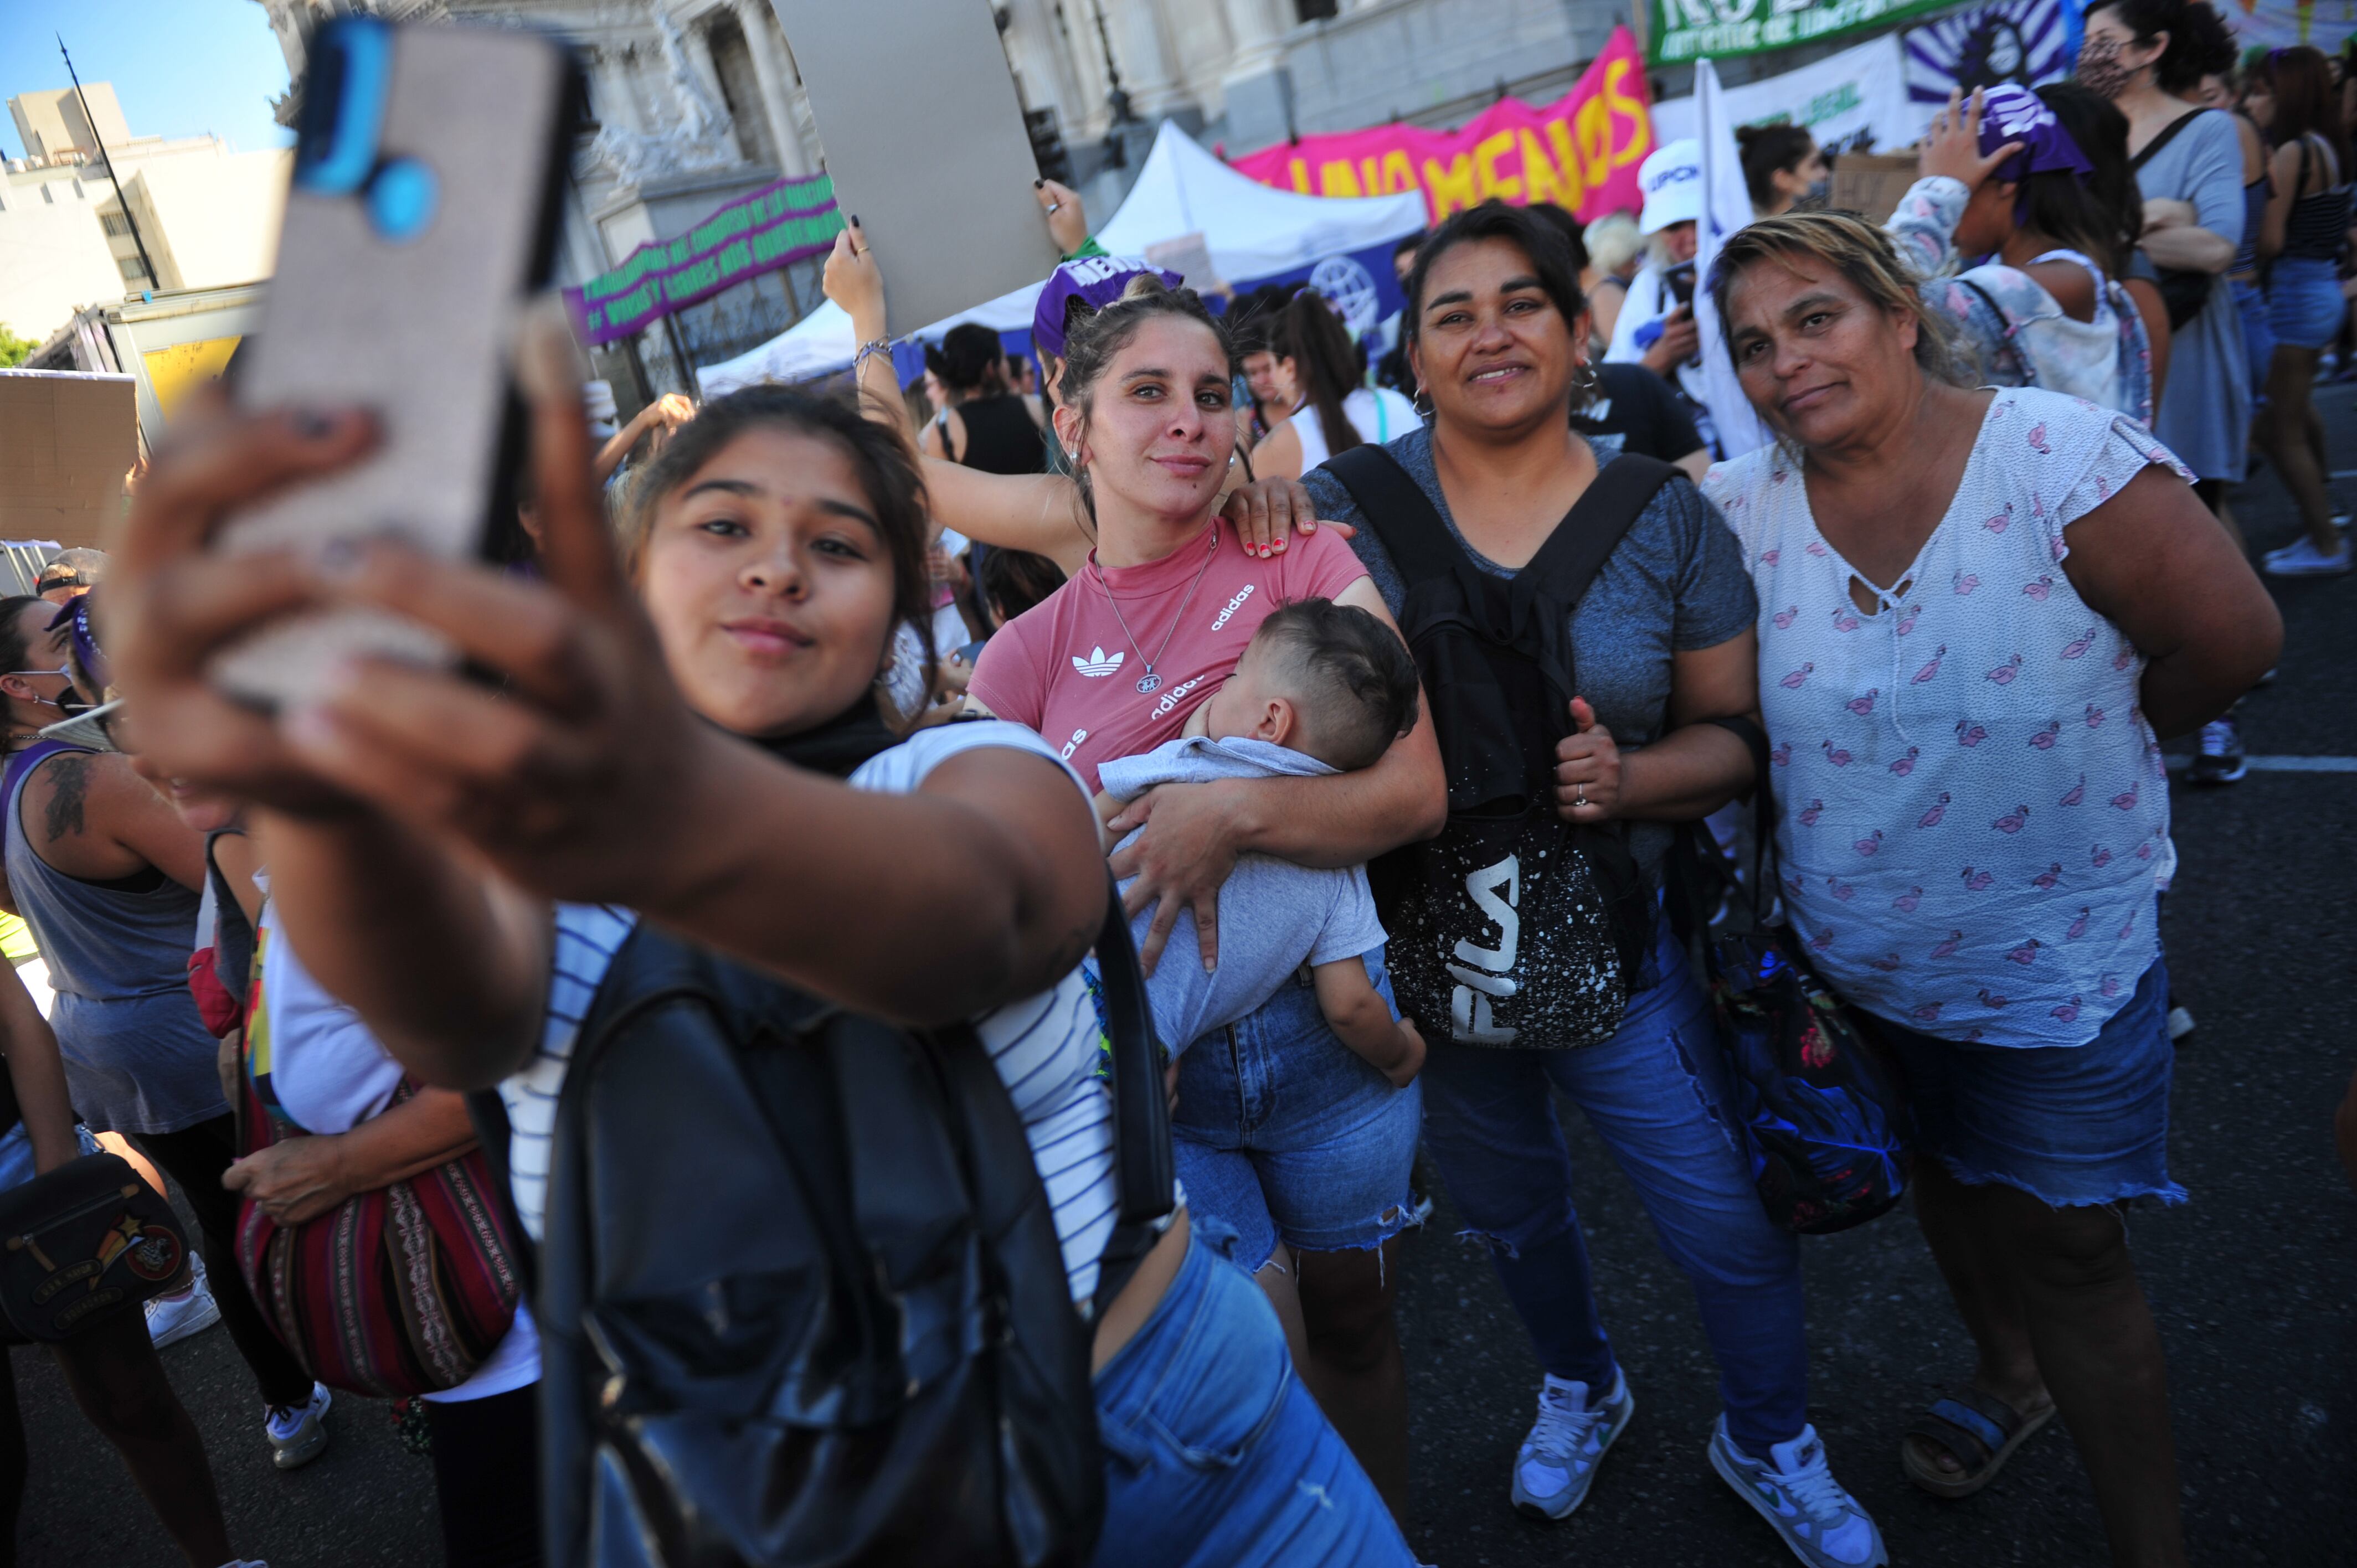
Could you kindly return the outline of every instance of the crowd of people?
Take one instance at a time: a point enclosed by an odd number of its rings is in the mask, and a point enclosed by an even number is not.
[[[1791,124],[1742,137],[1754,218],[1696,274],[1699,148],[1673,142],[1644,160],[1642,210],[1598,219],[1485,202],[1399,245],[1400,311],[1361,338],[1306,284],[1206,302],[1170,274],[1097,247],[1073,191],[1039,188],[1062,263],[1040,292],[1026,360],[981,327],[952,329],[903,387],[884,323],[892,266],[851,219],[824,271],[859,344],[847,384],[660,398],[600,443],[561,315],[522,332],[532,500],[484,565],[374,545],[220,558],[206,544],[225,516],[368,458],[367,409],[243,410],[199,393],[138,482],[119,553],[66,552],[0,614],[6,905],[0,1029],[17,1120],[0,1139],[0,1196],[104,1149],[196,1217],[187,1262],[51,1348],[68,1384],[192,1568],[245,1568],[157,1347],[226,1323],[282,1469],[318,1456],[337,1392],[405,1401],[432,1460],[447,1562],[472,1568],[583,1560],[1412,1564],[1408,1383],[1394,1303],[1437,1177],[1491,1264],[1542,1375],[1501,1501],[1548,1521],[1581,1508],[1657,1368],[1622,1360],[1591,1270],[1558,1098],[1609,1147],[1695,1297],[1723,1406],[1699,1456],[1811,1568],[1886,1563],[1884,1539],[1812,1422],[1801,1238],[1764,1203],[1750,1082],[1704,950],[1745,918],[1903,1089],[1914,1211],[1975,1353],[1892,1443],[1906,1477],[1943,1499],[1972,1496],[2060,1414],[2120,1565],[2185,1563],[2163,1347],[2126,1240],[2129,1206],[2185,1202],[2166,1159],[2177,1004],[2157,918],[2177,865],[2162,742],[2198,734],[2197,782],[2242,776],[2233,705],[2274,670],[2283,626],[2261,577],[2349,571],[2312,387],[2349,327],[2350,73],[2309,48],[2236,62],[2202,0],[2095,0],[2073,81],[1961,95],[1931,122],[1916,182],[1888,215],[1832,211],[1827,156]],[[222,695],[210,662],[265,621],[364,607],[420,621],[455,650],[449,669],[358,661],[274,714]],[[2224,498],[2264,456],[2299,505],[2305,535],[2253,566]],[[1699,301],[1770,445],[1731,455],[1708,403]],[[11,1561],[27,1451],[0,1361],[0,1562]],[[2339,1144],[2357,1182],[2357,1080]]]

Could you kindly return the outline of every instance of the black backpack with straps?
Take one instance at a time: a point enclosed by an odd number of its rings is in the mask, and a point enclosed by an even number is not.
[[[1570,824],[1556,811],[1555,747],[1572,730],[1568,703],[1577,693],[1569,637],[1569,615],[1634,521],[1678,469],[1656,459],[1623,454],[1607,465],[1525,567],[1509,579],[1481,569],[1469,554],[1413,478],[1381,446],[1361,446],[1324,465],[1348,489],[1408,585],[1398,621],[1427,693],[1448,781],[1448,822],[1438,837],[1394,851],[1369,867],[1390,942],[1386,957],[1401,1012],[1465,1045],[1555,1049],[1603,1041],[1617,1029],[1654,929],[1654,904],[1620,828]]]
[[[608,1568],[827,1568],[909,1563],[1043,1568],[1090,1561],[1104,1506],[1090,1359],[1091,1322],[1072,1302],[1051,1211],[1021,1122],[982,1042],[968,1026],[919,1031],[857,1015],[641,922],[618,953],[582,1026],[556,1110],[544,1239],[531,1263],[542,1343],[542,1504],[547,1560]],[[1115,1110],[1119,1225],[1101,1263],[1100,1313],[1151,1249],[1173,1201],[1173,1169],[1160,1055],[1120,898],[1111,894],[1098,950]],[[505,1112],[494,1092],[471,1097],[487,1147],[505,1155]]]

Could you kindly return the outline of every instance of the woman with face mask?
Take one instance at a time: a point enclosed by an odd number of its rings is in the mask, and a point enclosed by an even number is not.
[[[2129,123],[2128,149],[2146,211],[2139,252],[2158,273],[2172,325],[2170,367],[2152,430],[2196,477],[2198,492],[2215,512],[2244,469],[2253,396],[2239,315],[2232,292],[2216,282],[2232,266],[2244,230],[2244,159],[2233,117],[2187,102],[2204,74],[2232,68],[2234,48],[2219,13],[2201,0],[2096,0],[2088,9],[2076,78],[2118,107]]]

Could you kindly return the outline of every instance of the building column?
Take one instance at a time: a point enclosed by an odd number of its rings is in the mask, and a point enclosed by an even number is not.
[[[1271,0],[1225,0],[1225,9],[1235,41],[1235,56],[1222,81],[1227,125],[1226,140],[1232,153],[1249,151],[1284,139],[1290,132],[1290,80],[1284,64],[1283,31],[1270,13]]]
[[[1106,7],[1106,19],[1114,39],[1115,62],[1121,69],[1133,108],[1141,120],[1150,120],[1167,112],[1178,93],[1170,65],[1158,0],[1094,0]]]
[[[762,102],[761,107],[781,177],[800,177],[809,173],[809,162],[793,119],[791,69],[784,62],[770,0],[732,0],[733,8],[747,39]]]

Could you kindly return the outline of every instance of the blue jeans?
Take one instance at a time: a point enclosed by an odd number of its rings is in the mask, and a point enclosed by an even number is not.
[[[1234,1238],[1215,1219],[1197,1216],[1186,1259],[1151,1317],[1094,1379],[1101,1442],[1106,1455],[1107,1509],[1094,1562],[1101,1568],[1246,1568],[1255,1565],[1414,1568],[1415,1559],[1376,1490],[1295,1372],[1274,1310],[1250,1276],[1219,1254]]]
[[[2240,316],[2254,400],[2264,400],[2271,369],[2276,341],[2270,321],[2267,297],[2255,280],[2230,280],[2230,287]]]
[[[1269,1259],[1279,1238],[1297,1251],[1327,1251],[1376,1248],[1410,1222],[1409,1175],[1422,1119],[1421,1085],[1398,1089],[1340,1041],[1327,1025],[1309,983],[1297,975],[1251,1015],[1193,1043],[1180,1058],[1178,1103],[1173,1125],[1176,1168],[1192,1211],[1215,1217],[1238,1234],[1234,1262],[1254,1272]],[[1369,976],[1387,1003],[1392,996],[1380,950],[1365,955]]]
[[[2127,1002],[2087,1044],[2074,1047],[2009,1047],[1940,1040],[1877,1015],[1875,1029],[1898,1058],[1920,1144],[1964,1185],[2009,1185],[2057,1208],[2102,1205],[2144,1197],[2175,1205],[2187,1197],[2167,1169],[2168,1111],[2175,1053],[2167,1030],[2169,988],[2165,959],[2156,958]]]
[[[1548,1087],[1577,1104],[1639,1191],[1666,1255],[1689,1277],[1719,1369],[1728,1434],[1755,1456],[1799,1434],[1807,1423],[1804,1303],[1796,1238],[1770,1221],[1751,1182],[1748,1155],[1736,1131],[1712,1008],[1689,974],[1684,952],[1663,929],[1619,1031],[1601,1044],[1556,1051],[1465,1047],[1434,1033],[1422,1079],[1427,1092],[1427,1146],[1472,1235],[1488,1241],[1493,1264],[1546,1372],[1609,1391],[1616,1366],[1594,1299],[1589,1263],[1571,1190],[1571,1164]]]

